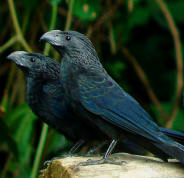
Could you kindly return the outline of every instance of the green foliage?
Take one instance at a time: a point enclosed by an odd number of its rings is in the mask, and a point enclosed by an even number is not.
[[[152,110],[154,113],[154,119],[155,117],[157,121],[160,126],[164,126],[166,122],[162,117],[163,116],[159,113],[158,112],[155,105],[151,105]],[[170,103],[168,102],[162,102],[161,105],[162,103],[163,110],[164,112],[169,113],[171,111],[171,107],[172,107]]]
[[[184,8],[184,1],[171,1],[168,3],[168,7],[173,15],[174,19],[179,23],[183,24],[184,22],[183,10]]]
[[[181,107],[178,112],[172,125],[172,129],[184,132],[184,111]],[[156,118],[159,125],[164,126],[166,122],[162,117],[157,111],[154,105],[152,105],[152,109],[154,113],[155,117]],[[173,106],[169,103],[171,102],[166,102],[168,103],[162,103],[162,106],[165,112],[168,113],[171,111],[172,107]]]
[[[72,146],[72,144],[67,140],[66,139],[63,135],[60,134],[55,131],[53,131],[52,133],[51,131],[52,137],[52,138],[49,142],[48,146],[47,150],[48,148],[48,154],[56,153],[59,152],[59,153],[58,157],[59,156],[61,155],[61,152],[60,154],[61,150],[65,150],[65,148],[69,147],[67,146]]]
[[[121,78],[121,74],[124,69],[125,71],[126,66],[125,65],[122,61],[118,61],[111,63],[107,63],[106,66],[107,69],[115,78],[120,79]]]
[[[9,112],[8,113],[4,119],[8,126],[13,129],[13,139],[16,141],[17,145],[16,145],[19,152],[19,157],[18,157],[21,164],[23,165],[27,162],[30,161],[30,143],[32,135],[33,128],[34,124],[35,116],[30,109],[27,104],[24,104],[17,107]]]
[[[145,9],[144,7],[139,7],[137,8],[131,13],[128,21],[130,29],[131,28],[132,28],[136,26],[140,26],[145,24],[149,22],[148,21],[150,17],[151,13],[150,13],[149,9]]]
[[[29,1],[29,4],[28,1],[24,0],[20,0],[22,1],[21,2],[25,8],[30,9],[28,10],[32,10],[36,8],[36,6],[40,3],[36,0],[33,0]],[[17,0],[14,2],[19,1],[20,2],[19,0]]]
[[[0,127],[1,133],[7,133],[5,134],[0,134],[0,138],[2,146],[4,144],[5,144],[9,151],[13,153],[15,157],[16,156],[19,154],[19,153],[17,149],[17,144],[15,140],[12,136],[11,130],[10,129],[4,121],[4,120],[1,119],[0,122]]]
[[[94,1],[88,0],[81,0],[77,1],[74,1],[73,10],[72,14],[79,18],[83,21],[90,21],[96,19],[99,13],[100,7],[99,1],[97,0],[92,0]]]
[[[57,5],[63,1],[61,0],[50,0],[49,2],[53,5]]]
[[[174,40],[171,34],[171,30],[164,14],[156,1],[144,0],[132,0],[132,11],[128,8],[130,1],[128,0],[123,1],[119,0],[110,1],[88,0],[73,0],[73,7],[68,15],[71,0],[58,0],[40,1],[34,0],[30,1],[24,0],[14,0],[16,14],[18,22],[28,47],[19,39],[12,43],[7,43],[15,35],[17,35],[17,30],[14,25],[16,17],[12,20],[11,8],[8,2],[12,0],[1,2],[0,11],[0,32],[1,36],[0,53],[1,57],[0,74],[1,87],[0,90],[0,128],[1,132],[0,137],[0,154],[3,158],[1,162],[0,175],[2,172],[2,177],[30,177],[31,171],[41,132],[41,122],[31,111],[24,98],[24,79],[21,73],[16,70],[15,65],[10,65],[9,61],[5,60],[6,56],[11,52],[17,50],[32,50],[35,52],[43,52],[44,46],[38,42],[41,35],[50,28],[61,29],[65,29],[66,22],[70,24],[72,30],[76,30],[89,35],[99,53],[99,57],[102,62],[109,73],[125,90],[130,92],[148,111],[159,125],[165,126],[167,123],[158,110],[158,106],[153,103],[148,94],[149,91],[141,81],[137,71],[129,58],[131,55],[143,70],[150,84],[151,88],[158,99],[164,112],[169,119],[176,101],[177,77],[177,73]],[[43,151],[42,160],[44,161],[67,152],[72,145],[63,135],[59,134],[52,130],[49,130],[48,138]],[[183,14],[184,4],[184,0],[164,0],[165,4],[172,16],[180,34],[180,38],[183,39],[183,28],[184,18]],[[184,108],[179,106],[177,114],[171,127],[176,130],[184,131]],[[46,51],[51,48],[50,55],[58,60],[58,55],[54,49],[47,46]],[[130,54],[129,57],[122,51],[122,47],[128,50]],[[184,52],[184,46],[182,40],[182,52]],[[39,167],[42,168],[42,163]]]
[[[178,112],[176,117],[173,123],[172,127],[174,130],[178,130],[184,132],[184,112],[181,108]]]

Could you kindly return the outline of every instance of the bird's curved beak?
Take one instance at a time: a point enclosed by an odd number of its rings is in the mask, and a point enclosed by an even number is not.
[[[17,65],[24,66],[26,62],[24,56],[29,53],[25,52],[26,51],[16,51],[14,52],[13,52],[9,55],[7,57],[8,60],[11,60],[17,64]]]
[[[53,30],[48,32],[47,32],[42,35],[40,39],[40,41],[45,41],[49,43],[54,46],[63,46],[62,37],[61,39],[62,31],[58,30]]]

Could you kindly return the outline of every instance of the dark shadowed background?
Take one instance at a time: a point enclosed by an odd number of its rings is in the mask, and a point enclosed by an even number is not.
[[[0,177],[35,177],[38,169],[43,168],[43,161],[67,152],[72,144],[61,135],[58,134],[53,130],[42,124],[31,111],[28,106],[25,99],[25,79],[22,72],[12,63],[7,60],[6,56],[13,51],[20,50],[39,52],[52,57],[59,61],[59,55],[51,46],[40,43],[39,38],[45,32],[52,29],[69,30],[76,30],[87,35],[91,39],[97,50],[102,63],[111,76],[127,91],[137,99],[141,104],[152,116],[159,125],[177,130],[184,131],[184,109],[182,109],[183,65],[183,56],[184,48],[183,44],[184,32],[184,0],[108,0],[44,0],[40,1],[36,0],[8,0],[1,2],[0,10],[0,103]]]

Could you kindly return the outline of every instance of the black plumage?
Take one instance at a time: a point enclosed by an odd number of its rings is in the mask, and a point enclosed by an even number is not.
[[[62,58],[60,74],[60,81],[63,85],[64,91],[66,92],[68,100],[75,112],[75,114],[81,117],[90,125],[92,125],[100,130],[108,137],[113,140],[111,147],[112,149],[114,147],[118,139],[125,136],[147,149],[162,159],[167,161],[168,157],[172,157],[177,159],[184,164],[184,146],[168,137],[167,134],[174,138],[175,133],[170,130],[161,129],[152,119],[150,115],[140,106],[138,102],[121,88],[107,73],[100,62],[94,47],[89,39],[82,34],[74,31],[64,31],[54,30],[44,34],[40,39],[47,41],[58,50]],[[180,137],[183,133],[179,133]]]
[[[76,116],[73,116],[71,107],[68,107],[67,99],[65,100],[64,92],[60,83],[59,78],[60,64],[54,60],[50,58],[40,54],[36,53],[29,53],[22,51],[18,51],[10,54],[8,58],[16,63],[19,68],[23,71],[26,77],[27,81],[27,90],[26,94],[28,103],[34,113],[43,121],[55,129],[59,132],[63,134],[69,139],[74,142],[75,142],[81,139],[84,140],[96,140],[96,136],[97,134],[99,139],[100,137],[97,132],[95,136],[90,132],[91,128],[87,125],[83,125],[82,122],[79,122],[80,118],[76,118]]]
[[[27,101],[33,112],[44,122],[61,133],[70,140],[78,143],[72,148],[77,148],[81,144],[84,142],[104,141],[107,137],[101,132],[89,125],[84,122],[74,113],[72,108],[65,97],[64,90],[59,80],[60,64],[54,60],[41,54],[35,53],[29,53],[22,51],[12,52],[7,58],[14,61],[19,68],[23,71],[26,77],[27,81],[27,92],[26,90]],[[120,147],[128,152],[138,154],[143,154],[143,151],[137,146],[128,140],[124,140]],[[70,150],[75,151],[75,149]]]

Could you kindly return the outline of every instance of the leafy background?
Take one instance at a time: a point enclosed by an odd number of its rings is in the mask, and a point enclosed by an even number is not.
[[[121,86],[138,100],[141,104],[152,116],[159,125],[177,130],[184,131],[184,115],[181,103],[182,101],[181,96],[183,84],[183,58],[182,54],[184,51],[183,41],[184,33],[184,17],[183,13],[184,5],[184,0],[155,0],[151,1],[147,0],[110,0],[106,1],[100,0],[44,0],[40,1],[34,0],[30,1],[24,0],[9,0],[1,2],[0,10],[0,77],[1,81],[0,94],[0,128],[1,132],[0,137],[1,142],[0,147],[0,173],[1,177],[36,177],[38,169],[43,168],[43,161],[67,152],[72,144],[61,135],[41,123],[31,111],[25,100],[25,79],[21,71],[17,69],[15,65],[6,60],[6,56],[13,51],[18,50],[23,50],[43,53],[59,60],[59,56],[51,46],[39,43],[40,36],[45,32],[52,29],[58,29],[65,30],[70,29],[79,31],[87,35],[93,42],[97,50],[102,63],[110,74]]]

